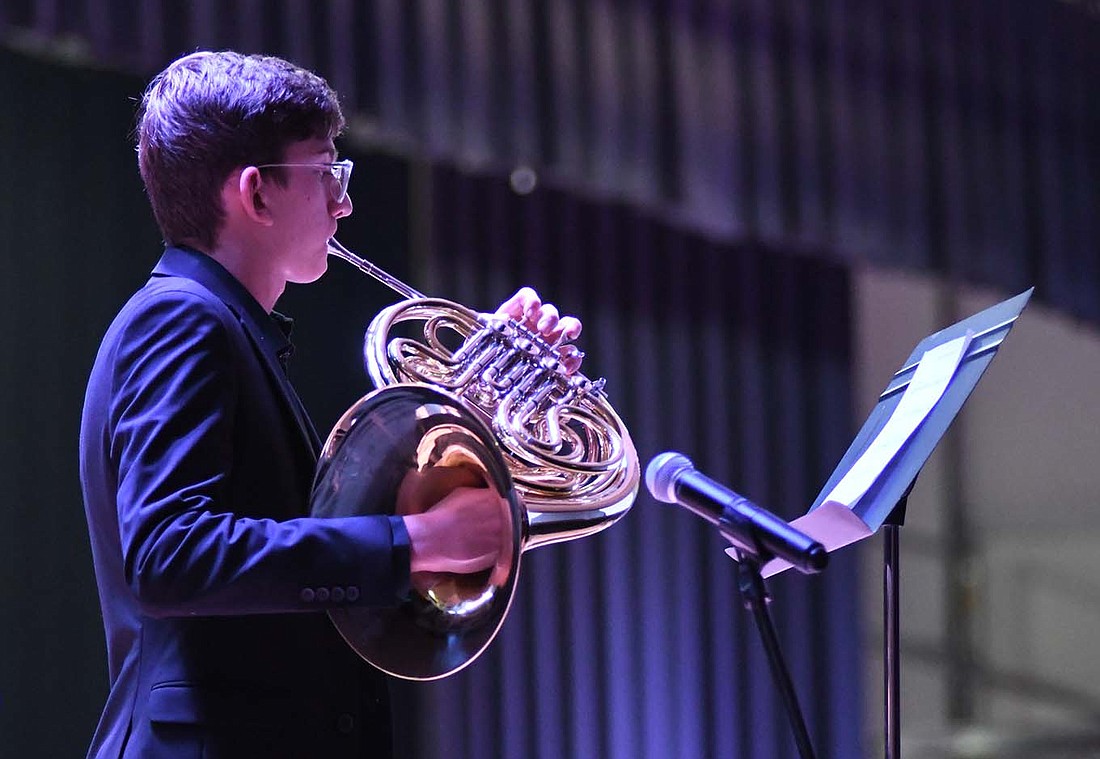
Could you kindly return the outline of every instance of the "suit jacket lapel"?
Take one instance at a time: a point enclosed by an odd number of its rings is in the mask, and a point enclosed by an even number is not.
[[[319,456],[321,449],[321,442],[317,432],[288,376],[285,368],[276,355],[263,347],[265,337],[254,323],[238,314],[242,325],[266,367],[271,378],[281,390],[300,431],[315,459]]]
[[[278,357],[279,350],[289,346],[288,338],[272,318],[248,292],[243,285],[216,261],[205,254],[188,248],[168,247],[153,272],[155,276],[179,276],[194,280],[205,287],[225,303],[235,314],[283,402],[285,411],[295,423],[302,441],[314,461],[319,457],[322,442]]]

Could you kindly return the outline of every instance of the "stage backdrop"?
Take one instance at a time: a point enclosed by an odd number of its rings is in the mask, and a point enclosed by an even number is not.
[[[843,451],[850,431],[847,275],[841,268],[755,246],[725,247],[685,233],[626,205],[582,198],[544,184],[525,196],[515,195],[506,179],[346,148],[357,163],[353,189],[358,211],[342,225],[344,241],[422,288],[486,308],[526,281],[586,320],[587,371],[607,377],[614,402],[630,425],[643,460],[666,447],[684,450],[706,471],[789,517],[805,508]],[[160,244],[142,196],[128,135],[141,79],[41,62],[0,51],[0,148],[7,157],[0,220],[5,271],[0,286],[5,361],[0,363],[3,428],[0,473],[8,526],[0,534],[2,617],[0,645],[0,734],[11,756],[79,756],[87,743],[106,692],[105,653],[78,486],[76,444],[83,388],[96,346],[112,315],[157,259]],[[732,566],[711,531],[692,517],[642,496],[625,521],[589,541],[541,549],[526,561],[516,606],[490,655],[443,684],[397,687],[403,756],[645,757],[702,756],[774,759],[791,755],[788,731],[747,616],[740,610]],[[820,578],[786,577],[773,583],[774,612],[821,757],[859,756],[860,681],[854,564],[843,556]],[[324,283],[289,291],[281,306],[299,319],[293,373],[322,430],[367,388],[358,359],[363,328],[390,294],[336,261]]]
[[[782,250],[801,248],[836,261],[866,261],[926,269],[1015,292],[1034,284],[1039,298],[1079,316],[1100,318],[1100,107],[1095,72],[1100,70],[1100,13],[1094,0],[475,0],[86,0],[10,0],[0,5],[0,34],[12,41],[151,75],[176,55],[206,46],[285,55],[330,77],[357,118],[355,128],[373,143],[503,171],[524,164],[584,191],[626,199],[659,211],[676,223],[733,243],[759,238]]]
[[[732,247],[710,243],[622,205],[580,199],[553,189],[518,197],[502,179],[443,169],[433,172],[435,272],[454,272],[454,292],[472,303],[493,303],[517,281],[536,283],[569,311],[584,314],[591,372],[607,377],[611,396],[631,428],[643,463],[664,449],[688,452],[699,468],[787,516],[802,513],[850,440],[848,280],[841,268],[752,246]],[[514,613],[489,663],[433,690],[434,747],[462,745],[460,756],[526,757],[787,757],[796,755],[751,619],[741,608],[733,568],[713,530],[690,515],[643,495],[628,518],[596,539],[533,553]],[[859,756],[860,668],[854,563],[840,556],[821,579],[790,575],[772,583],[774,612],[814,739],[824,757]]]

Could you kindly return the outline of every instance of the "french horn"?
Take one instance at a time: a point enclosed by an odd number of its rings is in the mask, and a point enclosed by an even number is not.
[[[362,658],[388,674],[407,680],[433,680],[451,675],[473,662],[496,637],[514,596],[522,553],[535,547],[596,534],[623,517],[636,498],[640,477],[638,458],[627,429],[606,398],[603,381],[564,372],[555,346],[508,318],[479,313],[452,301],[427,297],[331,239],[328,251],[401,294],[405,299],[382,310],[368,328],[364,344],[365,367],[376,389],[359,400],[341,417],[326,440],[319,459],[311,501],[312,514],[322,517],[396,515],[430,507],[453,485],[463,483],[492,488],[501,500],[509,541],[503,546],[497,566],[481,573],[415,575],[407,599],[392,607],[344,606],[328,611],[340,634]]]

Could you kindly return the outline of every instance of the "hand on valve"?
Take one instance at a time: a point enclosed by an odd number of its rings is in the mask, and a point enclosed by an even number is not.
[[[561,342],[558,351],[567,373],[572,374],[578,370],[585,355],[574,345],[568,344],[580,335],[582,328],[581,322],[575,316],[560,316],[557,307],[550,303],[543,303],[537,292],[529,287],[523,287],[497,308],[496,315],[507,316],[522,323],[527,329],[538,334],[551,345]]]

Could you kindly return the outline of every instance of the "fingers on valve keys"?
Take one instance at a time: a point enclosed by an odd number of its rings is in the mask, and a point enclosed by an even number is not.
[[[497,308],[496,315],[506,316],[520,323],[529,330],[541,336],[544,340],[557,348],[567,374],[577,372],[584,356],[583,352],[569,344],[580,336],[582,329],[582,322],[574,316],[561,316],[556,306],[550,303],[543,303],[537,292],[531,287],[523,287]]]

